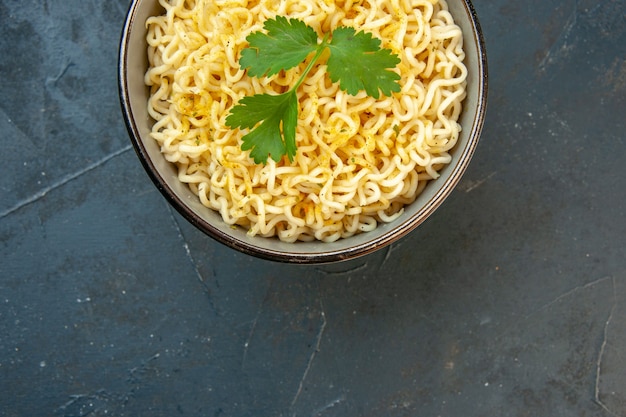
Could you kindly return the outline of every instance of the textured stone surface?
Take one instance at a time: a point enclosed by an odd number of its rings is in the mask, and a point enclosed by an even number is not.
[[[626,169],[626,1],[474,0],[486,37],[490,67],[490,102],[482,141],[466,175],[455,192],[431,218],[403,240],[370,256],[340,264],[304,267],[270,263],[239,254],[204,236],[174,212],[153,186],[130,147],[119,109],[116,79],[117,45],[128,2],[0,0],[0,90],[4,99],[0,107],[0,322],[0,415],[5,416],[463,416],[626,416]]]

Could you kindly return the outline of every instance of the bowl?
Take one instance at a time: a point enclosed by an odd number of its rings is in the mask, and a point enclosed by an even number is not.
[[[463,128],[452,153],[452,161],[441,170],[439,178],[430,182],[414,202],[405,207],[403,214],[392,222],[379,224],[375,230],[330,242],[317,241],[288,243],[275,238],[249,236],[244,229],[226,224],[218,213],[202,205],[197,196],[184,184],[178,180],[175,167],[164,158],[156,141],[149,136],[153,121],[147,111],[148,89],[144,83],[144,75],[148,69],[145,20],[150,16],[159,15],[164,11],[157,0],[133,0],[130,5],[123,29],[119,50],[119,91],[123,116],[135,151],[152,181],[167,200],[190,223],[217,241],[235,250],[260,258],[280,262],[302,264],[318,264],[344,261],[374,252],[406,236],[435,212],[457,185],[471,160],[477,146],[484,120],[487,101],[487,62],[484,42],[476,13],[469,0],[448,0],[449,11],[463,31],[464,40],[465,64],[468,69],[467,92],[459,122]]]

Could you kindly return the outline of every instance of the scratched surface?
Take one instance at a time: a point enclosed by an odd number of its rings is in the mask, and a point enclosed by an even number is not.
[[[484,30],[490,62],[490,103],[482,141],[467,174],[455,192],[427,222],[397,244],[367,257],[341,264],[308,267],[277,264],[246,257],[208,239],[171,210],[146,176],[129,144],[119,110],[116,79],[117,44],[128,0],[70,0],[64,1],[0,0],[0,143],[0,416],[431,416],[626,416],[626,9],[625,0],[474,0]]]

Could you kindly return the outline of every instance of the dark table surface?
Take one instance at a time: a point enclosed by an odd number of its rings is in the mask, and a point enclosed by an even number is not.
[[[406,238],[376,253],[349,262],[316,266],[278,264],[242,255],[206,237],[180,217],[153,186],[132,149],[121,116],[117,86],[118,41],[129,0],[0,0],[0,164],[0,416],[466,416],[626,416],[626,0],[475,0],[489,55],[490,84],[489,107],[480,145],[462,182],[436,213]]]

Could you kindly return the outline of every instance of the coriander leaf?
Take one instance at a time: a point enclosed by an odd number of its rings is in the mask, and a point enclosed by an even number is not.
[[[401,78],[398,74],[387,69],[396,66],[401,60],[388,49],[380,49],[380,40],[372,37],[370,33],[356,32],[353,28],[345,27],[338,27],[332,33],[332,39],[328,46],[331,52],[326,65],[332,82],[339,82],[341,88],[352,95],[356,95],[359,90],[365,90],[369,96],[378,99],[380,95],[379,90],[385,95],[400,91],[400,86],[396,81]]]
[[[239,64],[242,69],[248,68],[249,76],[271,76],[282,70],[286,70],[298,65],[312,52],[316,51],[318,46],[317,42],[318,38],[316,32],[304,22],[297,19],[288,19],[279,15],[275,18],[267,20],[264,24],[267,33],[259,32],[250,33],[246,38],[250,46],[242,50]]]
[[[389,70],[401,61],[389,49],[380,49],[380,41],[363,32],[356,32],[353,28],[339,27],[332,32],[332,38],[330,42],[328,32],[319,43],[315,30],[301,21],[278,16],[265,22],[264,27],[267,33],[255,32],[246,37],[251,47],[242,50],[239,64],[242,69],[248,69],[248,76],[271,76],[282,70],[287,70],[302,63],[310,54],[315,53],[298,79],[287,92],[278,95],[260,94],[243,98],[231,110],[226,119],[226,125],[231,128],[251,129],[242,138],[241,150],[248,150],[255,163],[265,163],[270,156],[277,163],[286,154],[291,162],[296,155],[296,133],[298,117],[297,90],[315,64],[328,49],[330,53],[327,63],[327,69],[333,82],[338,82],[342,89],[353,95],[362,89],[378,100],[381,92],[386,95],[400,91],[400,87],[396,81],[400,79],[399,75]]]
[[[286,154],[291,162],[296,152],[295,137],[298,113],[297,98],[294,89],[280,95],[258,94],[242,98],[237,105],[233,107],[226,119],[226,125],[232,128],[251,128],[250,132],[243,136],[241,150],[251,150],[250,155],[256,163],[265,163],[270,156],[276,163]]]

